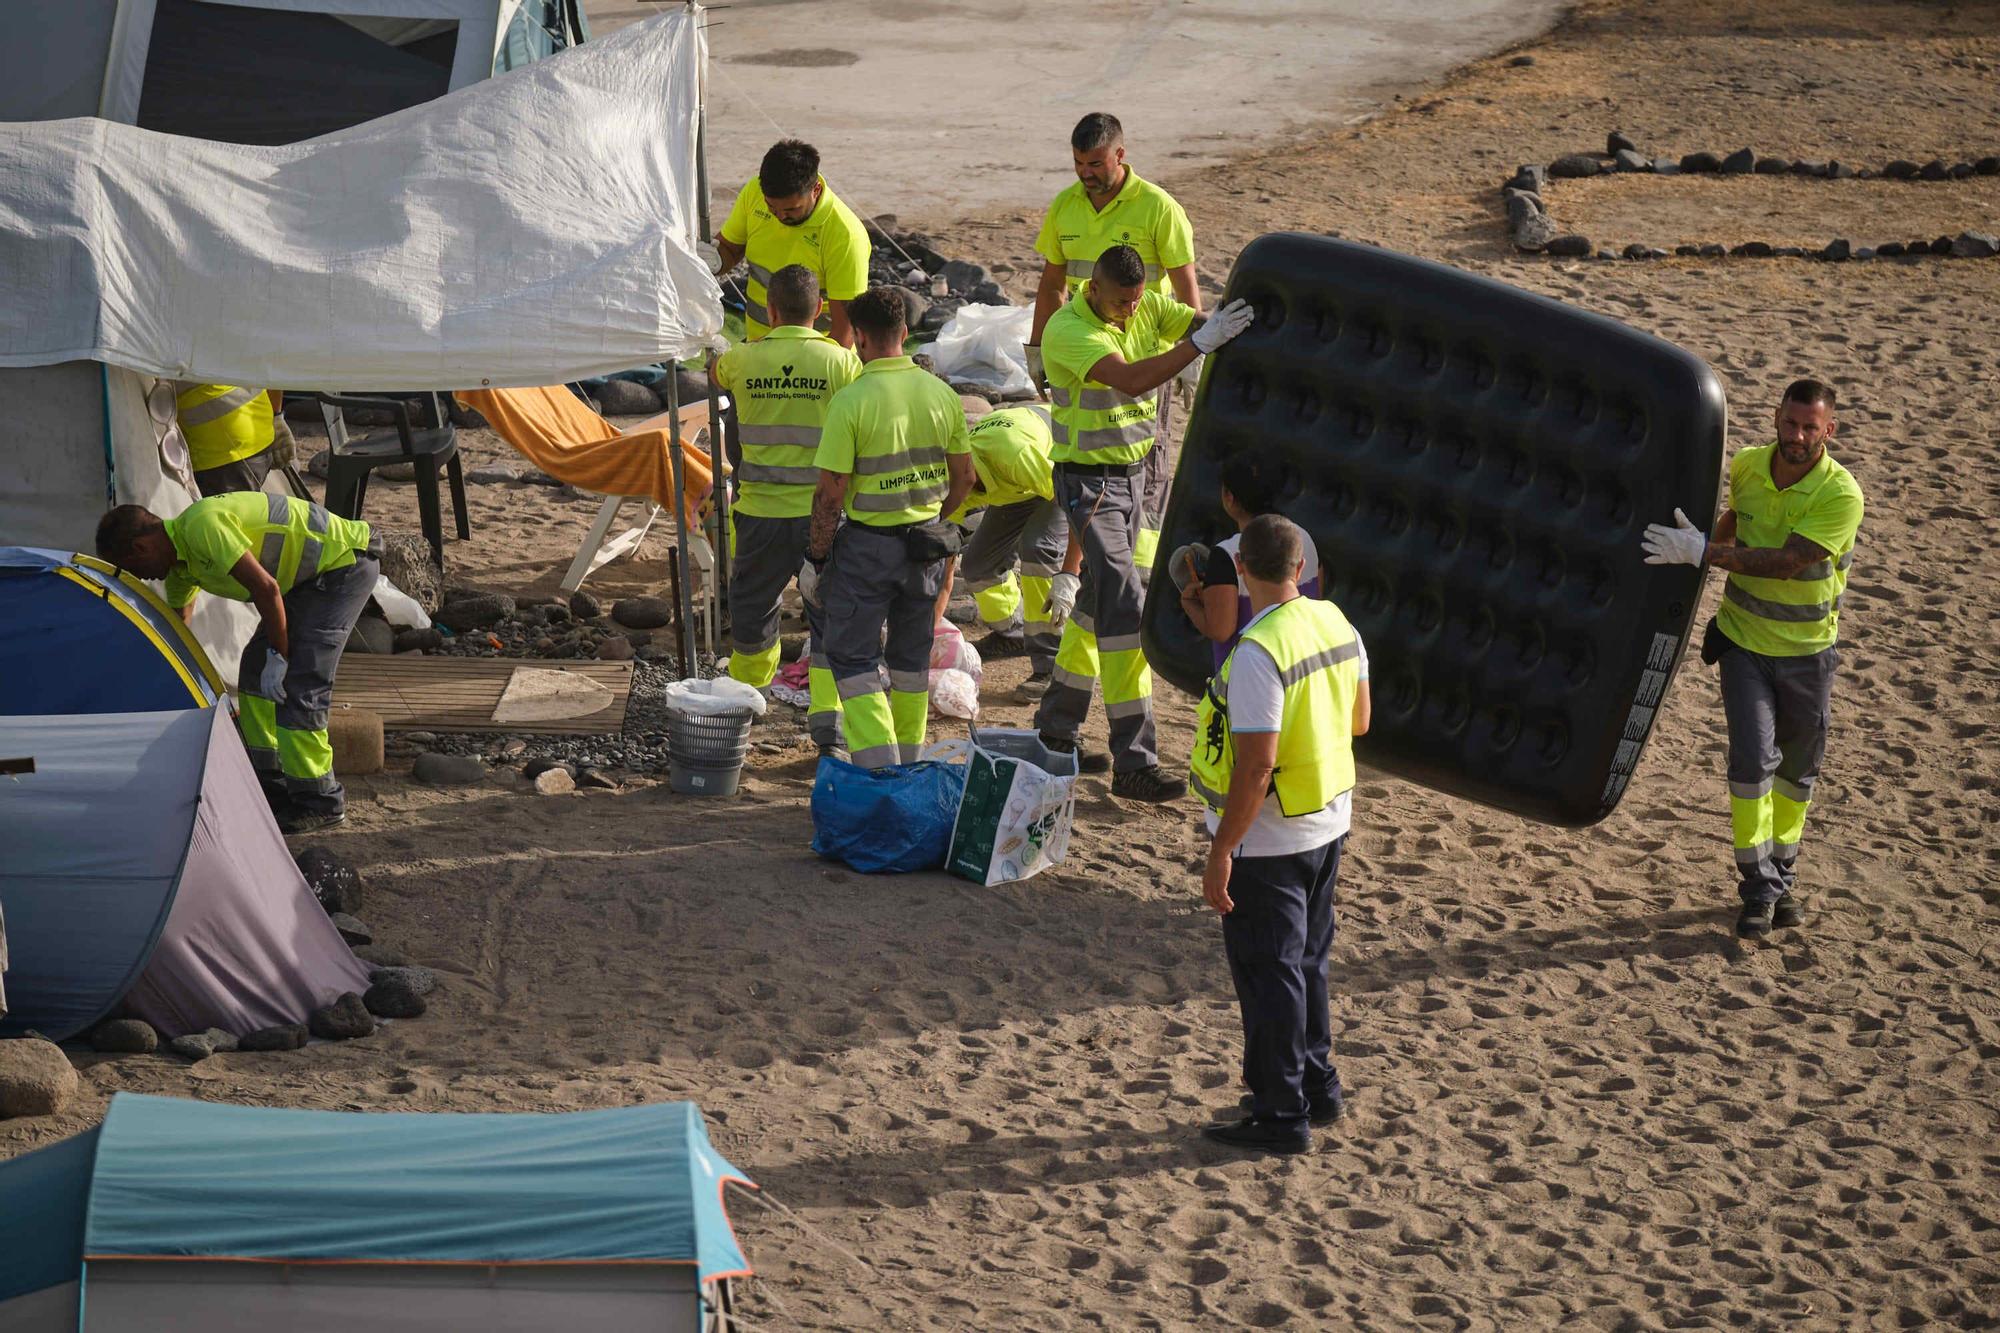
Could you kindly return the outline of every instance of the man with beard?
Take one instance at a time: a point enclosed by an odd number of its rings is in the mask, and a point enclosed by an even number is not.
[[[853,212],[834,195],[819,172],[820,159],[815,147],[798,140],[782,140],[765,153],[758,176],[743,186],[716,240],[721,273],[729,273],[741,260],[749,262],[745,317],[747,339],[755,340],[768,332],[768,288],[772,275],[788,265],[801,264],[817,276],[826,304],[813,325],[849,349],[855,342],[847,317],[847,303],[866,290],[870,245],[865,229]]]

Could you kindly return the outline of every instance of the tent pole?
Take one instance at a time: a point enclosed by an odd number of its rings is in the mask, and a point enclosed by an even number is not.
[[[716,352],[710,347],[705,360],[709,414],[709,452],[717,498],[716,582],[719,606],[727,598],[732,570],[733,532],[731,522],[731,503],[725,482],[722,414],[715,379]],[[701,241],[710,241],[713,237],[706,132],[705,72],[697,91],[697,212]],[[698,19],[701,6],[694,0],[688,0],[688,13]]]
[[[668,379],[668,400],[671,468],[676,520],[675,538],[678,567],[685,574],[692,570],[687,549],[687,504],[682,467],[678,379],[671,375]],[[692,678],[698,675],[695,659],[695,646],[688,578],[684,576],[677,581],[676,598],[678,644],[686,677]]]

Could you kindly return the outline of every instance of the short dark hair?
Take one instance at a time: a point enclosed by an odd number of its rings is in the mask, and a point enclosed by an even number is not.
[[[765,154],[760,165],[759,184],[766,199],[795,197],[806,192],[818,178],[820,162],[819,154],[812,145],[798,139],[786,139],[774,144]]]
[[[1836,409],[1836,394],[1831,386],[1812,378],[1801,378],[1791,383],[1782,395],[1781,402],[1795,402],[1806,405],[1822,405],[1831,413]]]
[[[820,282],[813,270],[801,264],[791,264],[775,272],[767,286],[767,302],[773,314],[788,322],[810,322],[818,313],[821,302]]]
[[[123,504],[110,509],[100,520],[95,533],[95,548],[99,558],[121,566],[129,556],[138,539],[161,525],[160,518],[144,507],[136,504]]]
[[[1243,530],[1237,558],[1245,575],[1267,583],[1281,583],[1291,580],[1298,572],[1304,556],[1304,546],[1300,531],[1291,520],[1276,514],[1266,514],[1253,519]]]
[[[1122,125],[1116,117],[1106,112],[1092,112],[1082,117],[1073,129],[1071,140],[1073,150],[1080,152],[1093,151],[1122,141]]]
[[[878,286],[869,289],[848,303],[847,312],[850,324],[858,331],[866,334],[872,339],[883,339],[906,330],[906,308],[900,291],[894,287]]]
[[[1146,267],[1137,250],[1132,245],[1113,245],[1101,253],[1095,261],[1094,275],[1103,277],[1109,283],[1123,287],[1142,285],[1146,280]]]
[[[1297,494],[1300,488],[1300,478],[1288,455],[1279,447],[1266,443],[1229,455],[1220,467],[1220,483],[1251,516],[1276,512]]]

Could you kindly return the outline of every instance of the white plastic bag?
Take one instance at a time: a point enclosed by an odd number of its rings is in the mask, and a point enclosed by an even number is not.
[[[932,357],[935,372],[946,379],[992,385],[1004,392],[1031,392],[1034,388],[1026,363],[1024,346],[1030,334],[1033,313],[1030,307],[966,305],[941,329],[935,341],[922,349]]]
[[[929,671],[929,693],[932,707],[946,716],[968,720],[975,718],[978,713],[978,685],[969,674],[956,668]]]
[[[961,628],[952,622],[940,620],[935,626],[929,668],[933,672],[955,670],[968,675],[976,685],[983,681],[983,664],[977,650],[965,637]]]
[[[748,710],[759,717],[767,712],[768,704],[762,692],[752,686],[728,677],[719,677],[714,679],[694,679],[671,682],[666,686],[665,693],[669,710],[687,714],[712,716]]]
[[[419,602],[393,585],[387,576],[379,576],[371,595],[390,624],[405,628],[423,629],[431,626],[431,619]]]

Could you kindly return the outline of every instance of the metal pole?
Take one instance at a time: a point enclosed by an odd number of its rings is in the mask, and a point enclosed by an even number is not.
[[[716,554],[716,585],[719,605],[726,603],[730,585],[732,535],[730,519],[731,507],[724,471],[723,427],[719,393],[714,380],[716,353],[710,348],[705,359],[709,413],[709,449],[716,496],[717,537],[713,544]],[[698,88],[696,161],[697,179],[697,210],[701,241],[712,240],[710,182],[706,151],[705,84]],[[698,12],[698,6],[690,0],[690,13]]]
[[[675,537],[678,566],[684,575],[678,581],[676,592],[679,646],[686,675],[691,678],[696,675],[691,605],[686,574],[692,569],[687,550],[687,511],[681,452],[679,399],[677,378],[670,376],[668,382],[668,401],[671,469],[676,519]]]

